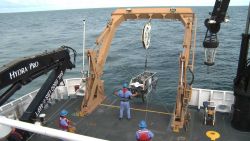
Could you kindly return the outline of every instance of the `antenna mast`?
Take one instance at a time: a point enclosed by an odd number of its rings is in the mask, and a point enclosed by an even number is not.
[[[84,67],[85,63],[84,63],[85,49],[85,38],[86,40],[85,35],[85,18],[83,21],[83,55],[81,56],[83,56],[82,60],[83,58],[83,64],[82,71],[84,74]]]

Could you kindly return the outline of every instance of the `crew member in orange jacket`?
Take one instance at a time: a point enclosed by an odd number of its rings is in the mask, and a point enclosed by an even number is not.
[[[139,141],[151,141],[154,136],[154,135],[150,130],[146,129],[147,126],[145,121],[143,119],[141,122],[140,120],[139,127],[140,128],[136,133],[136,140]]]

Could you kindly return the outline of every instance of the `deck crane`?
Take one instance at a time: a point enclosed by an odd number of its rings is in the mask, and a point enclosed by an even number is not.
[[[24,85],[28,84],[38,77],[47,73],[50,72],[50,74],[47,79],[42,86],[35,97],[21,117],[20,120],[23,121],[33,123],[43,109],[46,104],[49,100],[52,94],[55,89],[63,80],[62,78],[66,69],[71,69],[75,67],[75,63],[76,51],[71,48],[66,46],[63,46],[55,50],[49,52],[47,51],[43,53],[26,57],[21,58],[14,61],[8,64],[3,66],[0,71],[0,90],[6,91],[0,95],[0,106],[4,104],[12,95]],[[71,54],[70,56],[71,50],[73,53],[73,58],[71,62]]]
[[[70,47],[63,46],[55,50],[49,52],[45,51],[44,53],[39,54],[21,58],[14,61],[1,67],[0,72],[0,88],[1,92],[4,91],[0,95],[0,106],[2,105],[24,85],[28,84],[40,76],[50,72],[50,73],[47,79],[39,90],[36,95],[32,101],[21,116],[19,120],[31,123],[33,123],[36,121],[44,107],[46,105],[55,89],[63,80],[63,76],[66,69],[71,69],[75,67],[75,63],[76,51]],[[28,132],[17,129],[19,130],[15,130],[23,137],[23,140],[27,140],[30,135]],[[71,60],[71,54],[70,56],[71,50],[73,53],[73,63]]]
[[[87,54],[89,61],[89,69],[90,75],[86,79],[87,82],[86,87],[86,92],[81,106],[81,110],[79,114],[83,116],[90,113],[105,99],[104,88],[104,81],[100,79],[102,78],[103,70],[108,54],[110,46],[116,30],[119,25],[124,21],[131,19],[137,20],[144,19],[150,20],[153,19],[170,19],[177,20],[181,21],[184,27],[183,51],[179,57],[179,76],[177,92],[175,109],[172,124],[173,130],[177,131],[184,126],[188,103],[190,101],[192,90],[192,84],[187,83],[187,71],[189,70],[193,71],[194,57],[194,49],[191,48],[195,46],[195,15],[190,8],[138,8],[132,9],[118,9],[112,13],[111,19],[108,23],[101,35],[96,39],[96,44],[101,47],[95,50],[91,49],[87,50]],[[192,53],[193,57],[190,54]]]

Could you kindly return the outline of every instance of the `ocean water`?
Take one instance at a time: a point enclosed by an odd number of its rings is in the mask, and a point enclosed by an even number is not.
[[[116,9],[82,9],[78,10],[70,10],[37,12],[15,13],[0,13],[0,66],[4,65],[17,58],[39,53],[49,50],[55,49],[63,45],[70,46],[78,52],[76,68],[72,70],[68,70],[63,78],[77,77],[81,76],[80,72],[82,67],[82,38],[83,24],[82,20],[86,19],[86,50],[89,48],[98,48],[95,44],[95,40],[103,30],[110,18],[111,12]],[[231,7],[227,10],[230,16],[230,22],[222,24],[218,36],[220,43],[217,53],[215,65],[211,67],[203,66],[204,56],[204,51],[202,43],[206,30],[203,23],[208,16],[208,12],[214,7],[192,7],[197,16],[197,33],[194,75],[195,75],[193,87],[199,88],[225,90],[233,91],[233,80],[236,74],[239,53],[241,41],[241,35],[244,31],[247,14],[247,7]],[[178,77],[178,57],[182,49],[182,44],[184,28],[180,21],[152,20],[151,41],[151,45],[149,49],[148,69],[157,73],[158,81],[157,90],[153,97],[153,100],[162,103],[174,103],[177,91]],[[145,56],[146,50],[142,47],[141,38],[142,29],[147,20],[140,21],[127,21],[121,24],[117,31],[112,43],[104,70],[103,79],[105,82],[105,91],[106,95],[116,98],[111,94],[113,90],[120,87],[123,82],[128,82],[131,78],[144,71]],[[17,92],[15,96],[19,96],[39,87],[44,82],[48,75],[45,75],[33,81],[22,89]]]

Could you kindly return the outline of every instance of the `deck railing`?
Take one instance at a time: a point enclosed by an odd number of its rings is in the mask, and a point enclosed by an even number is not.
[[[216,90],[206,89],[192,88],[192,94],[191,99],[189,103],[189,105],[193,106],[197,106],[197,107],[199,110],[202,106],[203,108],[203,102],[206,101],[212,101],[214,102],[216,107],[216,111],[221,112],[231,112],[232,105],[234,102],[234,96],[232,91],[226,91]]]
[[[27,108],[33,99],[36,95],[39,89],[29,93],[10,102],[0,107],[0,115],[2,115],[12,119],[16,119],[20,117],[24,112]],[[65,87],[61,82],[61,85],[57,87],[53,93],[52,93],[50,101],[47,103],[52,103],[56,100],[66,99],[70,97],[76,97],[76,91],[75,86],[79,86],[80,82],[81,82],[81,78],[72,78],[70,79],[65,79]]]
[[[229,112],[231,111],[231,107],[234,102],[234,96],[232,91],[224,91],[205,89],[194,88],[193,87],[192,92],[191,100],[188,105],[195,106],[199,109],[203,106],[203,102],[206,101],[211,100],[209,101],[214,101],[216,107],[216,111],[223,112]],[[16,119],[21,116],[35,96],[37,94],[38,90],[36,90],[23,96],[0,107],[0,115],[1,115],[14,119]],[[51,101],[49,102],[52,102],[56,100],[65,99],[76,96],[75,86],[80,84],[81,78],[75,78],[73,79],[69,79],[65,80],[65,85],[67,86],[61,86],[57,87],[51,97]]]

